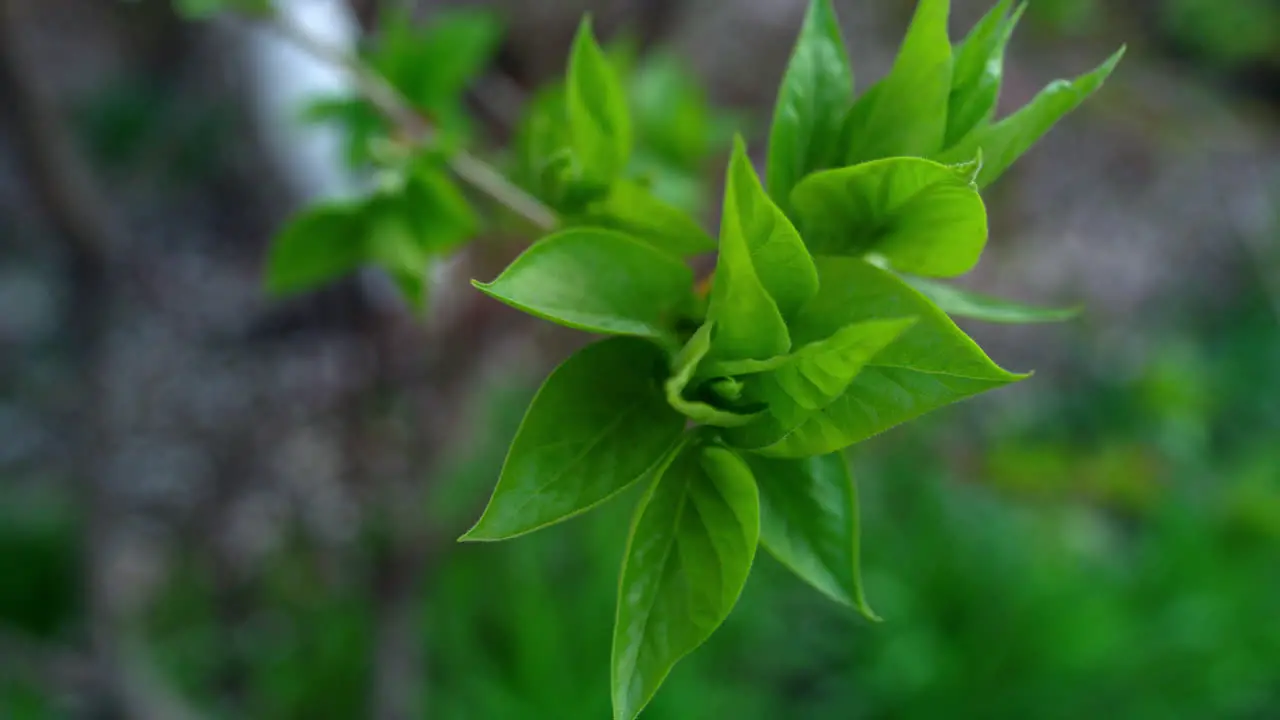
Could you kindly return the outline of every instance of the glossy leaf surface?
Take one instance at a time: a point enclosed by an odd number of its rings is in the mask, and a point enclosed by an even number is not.
[[[472,283],[487,294],[512,306],[548,320],[579,329],[603,333],[662,337],[677,308],[686,301],[692,287],[692,271],[678,259],[628,235],[608,230],[581,228],[562,231],[538,241],[520,256],[492,283]]]
[[[920,158],[889,158],[851,167],[817,173],[806,178],[793,192],[793,203],[804,230],[804,240],[815,254],[860,256],[873,251],[887,259],[895,269],[927,276],[955,276],[968,271],[977,263],[987,239],[986,209],[975,187],[958,169]]]
[[[866,601],[860,571],[859,509],[856,488],[843,453],[833,453],[802,459],[772,459],[750,454],[745,457],[756,480],[760,495],[761,515],[761,543],[770,553],[802,579],[832,599],[856,609],[869,619],[879,620]]]
[[[834,452],[921,415],[972,396],[1026,378],[1001,369],[934,304],[891,273],[856,258],[820,257],[821,292],[791,324],[797,343],[807,343],[829,337],[845,325],[877,319],[916,317],[917,322],[863,367],[843,394],[820,410],[808,413],[799,425],[767,445],[768,436],[730,437],[735,443],[775,457],[806,457]],[[754,423],[740,430],[756,432],[759,428]]]
[[[467,540],[498,540],[524,534],[584,512],[645,477],[675,445],[686,421],[664,401],[660,378],[665,360],[662,350],[646,340],[625,337],[606,339],[580,350],[551,374],[532,402],[512,444],[496,488],[481,519],[462,539]]]
[[[900,156],[930,156],[942,150],[947,124],[947,111],[952,75],[952,54],[947,28],[950,0],[920,0],[891,72],[875,86],[874,91],[864,94],[850,111],[851,120],[843,130],[847,144],[845,162],[852,165],[880,158]]]
[[[803,25],[779,90],[770,134],[766,175],[769,193],[784,211],[789,211],[791,189],[808,173],[837,164],[841,126],[853,97],[853,76],[835,12],[830,0],[811,0]]]
[[[748,424],[757,417],[758,413],[744,413],[723,409],[705,401],[687,398],[685,394],[699,366],[711,349],[714,324],[709,322],[699,328],[674,359],[671,375],[664,386],[669,404],[683,415],[696,422],[708,425],[724,427],[737,427]]]
[[[737,601],[748,576],[758,542],[760,525],[758,493],[750,471],[742,459],[723,447],[705,447],[693,441],[673,458],[637,508],[622,567],[612,657],[613,716],[619,720],[632,720],[645,707],[676,662],[702,644],[725,619]]]

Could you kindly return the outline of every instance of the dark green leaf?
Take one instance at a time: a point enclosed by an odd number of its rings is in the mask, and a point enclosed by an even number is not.
[[[471,81],[482,73],[492,60],[503,34],[502,24],[495,12],[485,8],[455,8],[433,14],[419,41],[420,55],[416,60],[425,65],[424,96],[437,102],[458,100]]]
[[[683,415],[699,423],[723,427],[735,427],[749,424],[759,413],[741,413],[722,409],[707,402],[687,399],[685,393],[699,365],[711,349],[714,324],[709,322],[699,328],[673,360],[672,373],[665,386],[668,403]]]
[[[632,151],[632,128],[624,90],[614,69],[594,38],[589,18],[584,18],[574,43],[569,63],[567,87],[567,111],[572,144],[585,175],[594,181],[609,182],[619,175],[626,165]]]
[[[692,285],[692,271],[678,259],[628,235],[610,230],[581,228],[562,231],[542,239],[528,249],[491,283],[472,282],[475,286],[496,299],[534,315],[577,329],[604,333],[664,337],[678,307],[687,301]]]
[[[946,141],[944,147],[951,147],[974,129],[989,122],[994,115],[1002,83],[1005,48],[1026,6],[1023,2],[1011,17],[1008,12],[1014,0],[1001,0],[975,26],[957,51],[949,101]]]
[[[830,0],[812,0],[778,93],[769,142],[767,169],[768,192],[789,215],[791,190],[806,174],[839,164],[838,148],[842,121],[853,99],[853,76],[836,15]]]
[[[658,375],[665,362],[664,352],[652,343],[636,338],[609,338],[580,350],[551,374],[533,401],[512,444],[496,488],[482,517],[463,540],[499,540],[521,535],[582,513],[625,489],[652,471],[674,446],[686,421],[665,403]]]
[[[425,163],[419,163],[410,172],[400,198],[400,210],[422,249],[432,254],[442,254],[454,250],[473,236],[478,230],[479,220],[458,185],[440,170]]]
[[[362,204],[334,203],[313,206],[294,217],[273,241],[267,263],[266,284],[271,293],[282,295],[307,291],[356,270],[366,259],[365,231]]]
[[[614,719],[632,720],[651,699],[676,662],[706,641],[733,609],[749,573],[759,538],[759,497],[750,471],[741,458],[721,447],[705,447],[695,442],[684,447],[670,462],[638,506],[623,561],[612,655],[612,679]]]
[[[829,337],[846,325],[878,319],[918,317],[916,324],[864,366],[846,391],[823,409],[808,414],[800,425],[758,452],[777,457],[805,457],[829,453],[865,439],[901,423],[960,400],[1026,378],[1001,369],[936,306],[891,273],[857,258],[821,257],[818,263],[821,285],[820,293],[791,324],[796,343],[805,344]],[[736,444],[756,446],[771,438],[754,437]],[[753,424],[739,430],[757,430]]]
[[[860,571],[859,535],[859,511],[856,487],[843,453],[833,453],[808,458],[779,460],[750,455],[745,457],[759,488],[761,512],[761,544],[798,576],[832,599],[856,609],[869,619],[880,620],[866,602]]]
[[[994,124],[980,127],[938,158],[944,162],[958,162],[972,158],[979,149],[983,156],[983,166],[977,181],[979,187],[988,186],[1002,175],[1017,159],[1029,149],[1054,125],[1103,85],[1126,51],[1123,47],[1097,68],[1073,81],[1058,80],[1046,87],[1031,102],[1008,117]]]
[[[896,340],[916,321],[912,318],[894,318],[854,322],[836,331],[828,338],[810,343],[788,357],[787,361],[766,372],[757,372],[741,376],[744,399],[767,406],[768,412],[752,423],[726,434],[727,438],[736,445],[749,448],[759,448],[775,443],[806,423],[815,414],[843,395],[863,368]]]
[[[890,158],[841,169],[825,171],[809,176],[794,189],[793,202],[804,229],[804,240],[815,254],[858,256],[874,252],[886,258],[896,269],[931,276],[955,276],[970,270],[977,262],[988,237],[986,214],[982,199],[963,171],[919,158]]]
[[[954,317],[963,317],[995,323],[1014,324],[1026,324],[1060,322],[1071,320],[1080,314],[1080,308],[1051,308],[1031,306],[1004,299],[969,291],[950,285],[921,278],[903,278],[913,287],[931,300],[945,312]]]
[[[727,145],[732,135],[724,135],[718,126],[720,118],[709,102],[705,91],[694,74],[677,55],[668,51],[657,51],[645,55],[628,84],[630,102],[635,128],[637,151],[643,148],[666,164],[688,173],[700,173],[707,158],[714,150]]]
[[[774,222],[773,228],[764,225],[774,220],[768,214],[778,212],[772,204],[763,207],[756,198],[763,195],[740,140],[729,165],[721,224],[720,252],[712,286],[707,318],[718,326],[711,354],[718,360],[765,359],[786,353],[790,347],[788,331],[778,303],[765,284],[766,269],[756,265],[756,253],[765,250],[793,260],[787,266],[768,269],[769,276],[788,297],[798,297],[803,287],[803,260],[813,264],[802,246],[796,251],[790,247],[797,238],[788,238],[787,229],[794,236],[794,229]],[[775,242],[773,232],[780,231]]]
[[[681,257],[715,251],[716,243],[695,220],[685,212],[657,198],[645,188],[631,181],[620,180],[614,183],[607,198],[593,207],[588,219],[593,223],[626,232],[660,250]]]
[[[850,119],[843,131],[847,144],[846,163],[852,165],[880,158],[900,156],[930,156],[942,150],[947,124],[947,109],[952,73],[951,46],[947,31],[950,0],[920,0],[911,24],[890,73],[850,109]]]

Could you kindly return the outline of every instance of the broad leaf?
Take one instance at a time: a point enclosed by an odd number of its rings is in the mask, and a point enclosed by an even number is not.
[[[476,287],[500,301],[544,319],[583,330],[615,334],[664,337],[678,307],[684,303],[692,290],[692,271],[678,259],[623,233],[601,229],[581,228],[562,231],[542,239],[528,249],[491,283],[472,282]]]
[[[856,258],[824,257],[819,259],[820,293],[791,324],[797,344],[805,344],[830,337],[842,327],[869,320],[908,317],[919,318],[915,324],[862,368],[844,393],[822,409],[806,415],[802,423],[767,445],[768,436],[731,437],[735,444],[775,457],[805,457],[829,453],[846,447],[916,417],[974,395],[1026,378],[1000,368],[938,308],[893,274]],[[731,432],[760,430],[755,424]]]
[[[994,124],[981,127],[938,157],[942,162],[959,162],[972,158],[979,149],[985,159],[977,181],[979,187],[988,186],[1002,175],[1017,159],[1029,149],[1054,125],[1102,86],[1126,51],[1123,47],[1097,68],[1073,81],[1060,80],[1053,82],[1038,94],[1033,100],[1010,116]]]
[[[920,0],[891,72],[857,103],[849,114],[858,121],[847,123],[843,131],[847,144],[845,159],[851,165],[880,158],[900,156],[930,156],[942,150],[947,124],[947,108],[951,85],[952,67],[951,46],[947,31],[950,0]]]
[[[1027,4],[1021,3],[1011,17],[1008,12],[1014,0],[1001,0],[973,28],[957,51],[949,101],[945,148],[953,145],[974,129],[989,122],[995,113],[1002,82],[1005,48]]]
[[[463,540],[500,540],[524,534],[582,513],[611,497],[654,470],[675,445],[686,421],[666,404],[659,383],[665,359],[662,349],[639,338],[610,338],[589,346],[573,355],[550,375],[532,402],[512,444],[495,490],[482,517]]]
[[[631,181],[621,180],[614,183],[607,198],[593,207],[587,218],[594,223],[626,232],[660,250],[682,257],[715,251],[716,243],[688,213],[657,198],[649,190]]]
[[[665,385],[667,400],[672,407],[683,415],[696,422],[708,425],[724,427],[736,427],[748,424],[758,416],[758,412],[737,412],[720,408],[708,402],[686,397],[685,393],[699,366],[711,349],[714,324],[709,322],[701,326],[676,356],[672,364],[672,373]],[[721,399],[738,400],[737,396],[729,399],[720,394]]]
[[[777,210],[771,205],[761,210],[752,194],[760,188],[739,140],[729,167],[721,223],[720,251],[711,290],[707,318],[717,324],[717,331],[711,354],[719,360],[765,359],[786,353],[790,347],[788,331],[778,303],[765,284],[766,271],[756,264],[757,251],[779,252],[778,256],[798,259],[798,254],[787,250],[793,244],[786,236],[787,228],[769,227],[767,236],[761,233],[769,219],[766,212]],[[793,262],[767,271],[779,289],[791,296],[801,287],[790,284],[802,278],[803,264]],[[773,232],[776,228],[782,231],[774,243]],[[799,254],[806,253],[801,245]]]
[[[791,189],[807,174],[839,163],[838,149],[842,121],[853,99],[853,76],[836,15],[830,0],[811,0],[807,14],[778,93],[770,135],[766,176],[769,193],[782,209],[789,212]]]
[[[759,537],[759,498],[751,473],[744,461],[726,448],[703,446],[694,442],[682,449],[659,476],[637,509],[622,566],[612,656],[612,689],[614,716],[616,720],[632,720],[649,702],[676,662],[706,641],[734,607],[749,574]]]
[[[859,511],[856,487],[843,453],[834,453],[802,459],[772,459],[754,455],[745,456],[759,488],[761,512],[761,544],[799,577],[832,599],[856,609],[869,619],[880,620],[866,602],[860,571],[859,535]]]
[[[632,128],[624,90],[614,68],[594,38],[589,18],[584,18],[575,40],[569,62],[567,85],[567,110],[572,144],[585,174],[594,181],[607,182],[619,175],[629,159],[632,148]]]
[[[995,323],[1012,324],[1027,324],[1061,322],[1070,320],[1080,315],[1080,308],[1051,308],[1034,306],[970,291],[950,285],[921,278],[903,278],[913,287],[931,300],[942,310],[953,317],[962,317]]]
[[[271,293],[282,295],[308,291],[357,269],[367,259],[363,205],[350,203],[334,203],[313,206],[294,217],[272,242],[266,270],[266,286]]]
[[[733,194],[737,218],[745,238],[752,262],[765,289],[774,300],[784,318],[793,315],[818,291],[817,272],[804,242],[791,222],[764,190],[747,154],[744,141],[738,136],[730,163],[726,194]]]
[[[815,414],[843,395],[863,368],[896,340],[916,321],[912,318],[896,318],[855,322],[838,330],[828,338],[807,344],[773,370],[740,376],[746,401],[766,405],[769,411],[754,422],[725,434],[731,442],[742,447],[757,448],[775,443],[806,422]]]
[[[963,170],[919,158],[889,158],[851,167],[817,173],[806,178],[793,192],[793,203],[804,230],[804,240],[815,254],[860,256],[873,252],[886,258],[898,270],[931,276],[956,276],[968,271],[976,264],[987,240],[987,220],[983,201]]]

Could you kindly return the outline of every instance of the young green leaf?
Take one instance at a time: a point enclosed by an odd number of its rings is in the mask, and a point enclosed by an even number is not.
[[[665,252],[682,257],[715,251],[716,243],[693,218],[683,211],[657,198],[645,188],[632,181],[620,180],[613,184],[607,197],[592,208],[588,215],[589,222],[625,232]]]
[[[364,235],[366,259],[377,264],[390,275],[411,305],[419,309],[424,308],[427,292],[427,274],[430,262],[430,253],[423,245],[422,240],[415,234],[398,206],[399,196],[375,197],[365,208]]]
[[[766,175],[769,193],[783,210],[789,212],[791,188],[807,174],[839,163],[838,149],[842,121],[853,99],[853,76],[836,15],[831,0],[811,0],[802,28],[778,93],[770,135]]]
[[[1028,377],[1002,370],[934,304],[891,273],[857,258],[821,257],[818,263],[822,291],[791,324],[796,342],[805,344],[829,337],[846,325],[875,319],[916,317],[918,322],[867,363],[840,396],[820,410],[806,414],[802,422],[775,439],[755,424],[730,432],[744,434],[726,436],[735,444],[773,457],[807,457],[836,451],[938,408]]]
[[[796,248],[798,237],[788,238],[787,230],[794,235],[794,228],[779,225],[777,220],[786,221],[780,214],[771,219],[767,213],[778,211],[771,205],[761,208],[752,193],[763,195],[740,140],[729,165],[721,224],[720,251],[710,296],[707,318],[718,327],[711,354],[718,360],[765,359],[786,353],[790,347],[789,335],[779,304],[764,283],[766,274],[786,297],[793,299],[804,293],[804,260],[813,263],[802,246]],[[766,252],[786,264],[766,269],[756,265],[757,256],[764,258]]]
[[[792,200],[804,230],[804,240],[815,254],[860,256],[873,251],[886,258],[895,269],[930,276],[956,276],[968,271],[976,264],[987,240],[987,222],[984,203],[964,172],[923,158],[888,158],[845,168],[814,173],[795,187]]]
[[[676,310],[691,294],[692,271],[678,259],[620,232],[589,228],[578,228],[561,231],[536,242],[491,283],[472,282],[477,288],[496,299],[531,314],[567,326],[593,332],[663,338]]]
[[[801,459],[772,459],[754,455],[745,456],[759,488],[761,512],[761,545],[802,579],[832,599],[856,609],[869,619],[880,620],[866,602],[860,571],[858,498],[854,481],[842,452]]]
[[[951,46],[947,31],[950,0],[920,0],[891,72],[853,106],[842,131],[846,142],[845,159],[847,164],[852,165],[880,158],[900,156],[930,156],[942,150],[947,124],[947,108],[951,85],[952,67]]]
[[[479,229],[479,220],[460,188],[440,170],[420,161],[410,172],[399,199],[399,209],[421,248],[431,254],[443,254],[454,250],[473,236]]]
[[[612,694],[615,720],[632,720],[646,706],[676,662],[706,641],[728,615],[740,595],[753,562],[760,530],[759,499],[751,472],[742,459],[727,449],[692,442],[676,454],[637,507],[622,567],[612,654]]]
[[[694,334],[673,360],[671,375],[666,382],[665,389],[668,402],[674,409],[690,419],[703,424],[724,427],[735,427],[745,425],[755,420],[759,413],[741,413],[719,408],[709,403],[685,398],[685,392],[699,365],[711,349],[714,323],[708,321]]]
[[[1026,7],[1026,2],[1021,3],[1010,17],[1009,12],[1013,0],[1001,0],[974,27],[957,51],[949,101],[946,141],[944,147],[951,147],[974,129],[989,122],[995,113],[1002,82],[1005,49]]]
[[[576,35],[569,62],[567,88],[567,111],[572,143],[585,174],[594,181],[607,182],[618,176],[626,165],[632,149],[632,128],[624,90],[615,70],[593,36],[590,18],[584,18]]]
[[[601,503],[650,473],[676,444],[686,421],[665,402],[659,380],[665,361],[663,350],[644,340],[626,337],[606,339],[578,351],[551,374],[532,402],[512,444],[498,482],[484,514],[462,540],[500,540],[531,532],[581,513]]]
[[[726,433],[725,437],[735,445],[750,448],[764,447],[779,441],[845,393],[854,379],[869,362],[893,343],[916,321],[912,318],[894,318],[855,322],[841,328],[825,339],[813,342],[787,357],[787,361],[771,371],[749,374],[739,378],[743,384],[743,395],[746,401],[766,405],[769,411],[752,423]]]
[[[970,291],[950,285],[917,277],[907,277],[905,281],[936,304],[941,310],[954,317],[962,317],[994,323],[1013,324],[1026,324],[1064,322],[1079,316],[1081,308],[1054,308],[1038,307]]]
[[[1050,84],[1025,106],[999,122],[979,128],[939,156],[941,162],[958,162],[972,158],[977,150],[982,150],[984,162],[977,181],[978,187],[986,187],[996,180],[1023,154],[1029,149],[1055,124],[1101,87],[1119,62],[1125,51],[1123,47],[1097,68],[1071,81],[1059,80]]]
[[[276,237],[271,246],[265,275],[267,288],[272,294],[283,295],[305,292],[355,270],[366,261],[365,228],[362,203],[332,203],[312,206],[295,217]]]

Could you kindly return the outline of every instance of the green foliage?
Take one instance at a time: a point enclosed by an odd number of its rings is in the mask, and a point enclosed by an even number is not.
[[[831,3],[814,0],[782,84],[770,138],[768,192],[757,176],[741,139],[736,141],[727,171],[716,269],[698,288],[680,257],[710,248],[692,223],[625,176],[634,133],[618,67],[631,67],[625,51],[610,57],[595,42],[585,20],[570,55],[568,87],[535,101],[520,144],[528,184],[573,227],[538,241],[493,282],[476,286],[508,304],[556,322],[594,332],[637,336],[591,347],[553,374],[530,409],[484,518],[502,526],[491,538],[517,535],[585,510],[641,479],[647,490],[637,506],[619,587],[612,670],[614,716],[630,720],[648,703],[675,663],[705,641],[731,610],[750,568],[763,511],[766,545],[802,578],[837,600],[870,616],[859,575],[856,495],[839,451],[915,417],[1026,377],[1001,369],[931,300],[896,274],[953,277],[975,266],[987,240],[986,211],[977,189],[997,176],[1057,119],[1100,84],[1111,66],[1071,86],[1071,105],[1059,89],[993,126],[1004,47],[1018,17],[1003,1],[973,31],[954,59],[946,28],[949,1],[922,0],[892,73],[852,105],[852,77]],[[985,303],[941,285],[953,313],[1022,320],[1058,319],[988,299]],[[628,399],[610,407],[609,381]],[[685,421],[690,425],[676,449],[668,450]],[[620,422],[630,443],[614,435]]]
[[[636,511],[623,561],[613,645],[613,701],[615,717],[634,718],[651,699],[676,662],[702,644],[726,618],[743,590],[754,558],[760,531],[759,495],[751,471],[739,456],[723,448],[704,445],[694,437],[668,460]]]
[[[806,174],[837,165],[841,127],[853,97],[853,75],[831,0],[812,0],[791,59],[779,90],[769,142],[767,175],[769,192],[787,210],[791,190]]]
[[[964,290],[954,286],[922,278],[911,277],[903,279],[951,316],[962,317],[996,323],[1014,324],[1060,322],[1071,320],[1080,314],[1080,308],[1050,308],[1031,306],[979,293]]]

